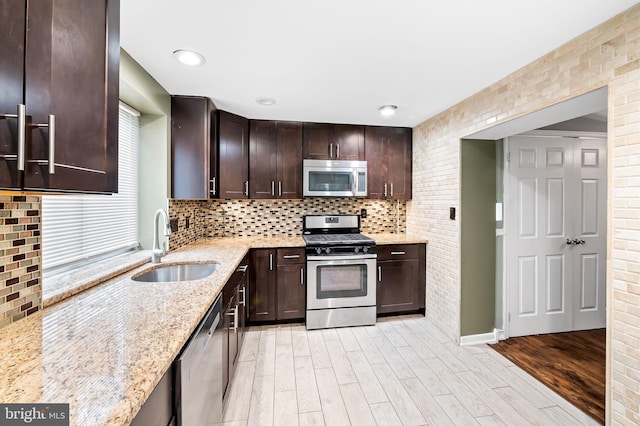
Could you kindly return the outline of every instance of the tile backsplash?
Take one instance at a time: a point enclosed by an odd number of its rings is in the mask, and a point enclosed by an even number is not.
[[[1,280],[0,291],[0,327],[36,312],[41,308],[42,293],[41,276],[40,218],[41,213],[39,196],[5,195],[0,195],[0,276]]]
[[[179,229],[170,236],[169,245],[172,251],[201,238],[229,236],[294,236],[302,234],[302,216],[309,214],[360,214],[362,208],[367,210],[367,217],[361,220],[362,233],[404,233],[406,222],[406,202],[393,200],[370,200],[354,198],[326,198],[316,197],[294,200],[181,200],[173,199],[169,200],[169,217],[178,219]],[[187,229],[187,219],[190,225]]]

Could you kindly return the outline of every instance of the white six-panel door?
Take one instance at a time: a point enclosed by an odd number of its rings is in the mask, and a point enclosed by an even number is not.
[[[606,140],[557,137],[517,136],[509,138],[508,185],[507,236],[508,336],[515,336],[605,327],[605,317],[606,191]]]

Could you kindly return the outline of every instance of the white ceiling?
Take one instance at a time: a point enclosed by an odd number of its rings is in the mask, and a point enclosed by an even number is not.
[[[121,45],[137,61],[171,94],[210,96],[218,108],[251,118],[406,126],[413,127],[484,88],[577,36],[636,4],[637,0],[540,0],[527,2],[510,0],[384,0],[121,0]],[[193,49],[204,55],[207,61],[202,67],[189,68],[176,62],[170,54],[176,49]],[[381,117],[376,109],[385,103],[398,105],[397,115],[390,118]],[[257,97],[273,97],[278,102],[272,106],[261,106],[254,102]]]

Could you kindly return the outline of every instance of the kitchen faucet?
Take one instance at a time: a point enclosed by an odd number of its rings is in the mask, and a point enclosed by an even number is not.
[[[164,241],[162,250],[159,246],[158,231],[158,216],[162,216],[163,220],[164,230],[164,236],[168,236],[171,234],[171,230],[169,220],[166,212],[162,209],[158,209],[155,213],[153,221],[154,223],[153,241],[153,245],[151,259],[151,263],[160,263],[162,256],[166,255],[166,245]]]

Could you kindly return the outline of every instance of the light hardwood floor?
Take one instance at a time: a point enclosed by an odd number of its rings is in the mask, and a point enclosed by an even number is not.
[[[452,342],[423,316],[406,316],[380,319],[376,326],[307,331],[303,325],[288,325],[252,327],[247,330],[234,381],[230,389],[224,420],[226,425],[325,425],[329,426],[354,425],[597,425],[595,421],[486,345],[461,347]]]

